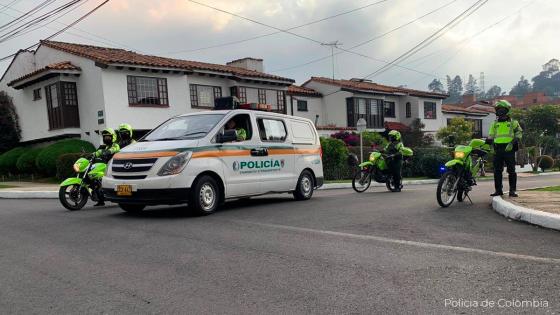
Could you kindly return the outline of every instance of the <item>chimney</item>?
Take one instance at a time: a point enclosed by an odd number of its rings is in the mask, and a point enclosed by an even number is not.
[[[351,78],[350,81],[355,82],[361,82],[372,83],[372,80],[368,79],[358,78]]]
[[[476,102],[476,95],[472,94],[468,94],[470,95],[463,95],[462,100],[462,106],[466,108],[475,104]]]
[[[245,58],[239,59],[231,61],[226,64],[228,66],[232,66],[242,68],[249,70],[261,72],[264,72],[263,59],[251,58],[252,57],[247,57]]]

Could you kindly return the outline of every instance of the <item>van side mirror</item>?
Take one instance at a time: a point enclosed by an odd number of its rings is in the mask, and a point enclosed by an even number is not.
[[[222,134],[218,134],[216,140],[216,142],[221,143],[237,141],[237,131],[232,129],[233,130],[225,130]]]

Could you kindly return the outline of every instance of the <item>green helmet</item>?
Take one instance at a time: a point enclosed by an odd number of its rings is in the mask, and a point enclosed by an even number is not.
[[[118,126],[119,133],[128,132],[130,137],[132,137],[133,133],[133,130],[130,124],[126,123],[123,123]]]
[[[111,135],[112,137],[112,141],[113,143],[117,141],[117,135],[113,129],[111,128],[105,128],[101,133],[102,136]]]
[[[506,100],[500,100],[495,103],[495,107],[496,109],[501,108],[511,109],[512,105]]]
[[[401,137],[401,135],[399,131],[395,130],[392,130],[388,133],[389,137],[389,138],[393,137],[398,141],[400,141]]]

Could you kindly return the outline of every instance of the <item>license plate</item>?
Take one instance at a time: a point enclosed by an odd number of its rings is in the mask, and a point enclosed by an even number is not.
[[[131,196],[132,194],[132,186],[130,185],[117,185],[116,190],[118,192],[116,192],[118,196]]]

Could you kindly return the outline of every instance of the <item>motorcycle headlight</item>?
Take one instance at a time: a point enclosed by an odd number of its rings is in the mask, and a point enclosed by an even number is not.
[[[375,162],[376,158],[376,157],[372,155],[371,157],[370,155],[369,161],[371,162]]]
[[[80,167],[78,163],[76,163],[73,165],[73,169],[76,173],[80,173]]]
[[[193,152],[187,151],[174,156],[165,163],[157,173],[158,176],[164,176],[175,175],[181,172],[185,167],[189,161]]]
[[[454,158],[457,159],[463,159],[465,158],[465,154],[464,152],[460,152],[456,151],[455,153],[454,151]]]

